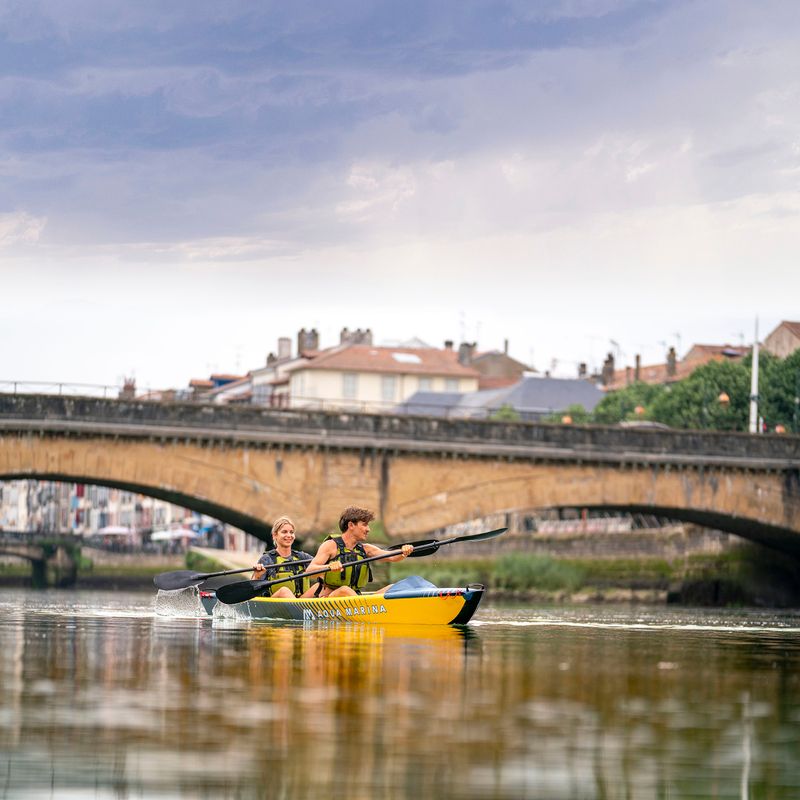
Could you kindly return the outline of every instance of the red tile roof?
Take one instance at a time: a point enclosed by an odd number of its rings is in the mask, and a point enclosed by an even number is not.
[[[478,378],[479,374],[476,370],[459,364],[457,352],[450,350],[441,350],[430,348],[398,348],[363,345],[338,346],[322,352],[308,363],[299,366],[298,370],[306,369],[403,374],[417,374],[455,377]]]
[[[792,321],[782,321],[778,327],[778,328],[783,327],[787,328],[793,335],[800,339],[800,322]]]
[[[742,358],[750,352],[750,346],[736,346],[728,344],[718,345],[694,344],[682,361],[687,362],[699,361],[706,363],[711,360],[716,360]]]
[[[479,390],[488,389],[504,388],[510,386],[511,386],[519,382],[520,378],[516,377],[488,376],[481,376],[479,380]]]

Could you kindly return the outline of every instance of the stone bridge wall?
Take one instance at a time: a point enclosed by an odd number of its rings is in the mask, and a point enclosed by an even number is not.
[[[329,531],[344,505],[354,503],[375,509],[393,537],[412,538],[447,525],[496,513],[551,507],[607,508],[654,514],[727,531],[785,549],[800,545],[800,437],[589,427],[407,417],[117,401],[82,398],[0,395],[0,476],[48,478],[111,485],[155,496],[196,509],[267,539],[271,519],[288,512],[304,534]]]
[[[721,458],[776,461],[800,458],[800,437],[772,435],[755,436],[743,433],[640,429],[605,426],[585,426],[448,419],[409,416],[274,409],[190,403],[168,403],[38,395],[18,395],[0,394],[0,425],[13,426],[13,420],[40,420],[43,430],[73,422],[77,433],[81,428],[99,433],[116,428],[120,434],[130,425],[144,434],[171,436],[215,437],[221,434],[237,440],[249,439],[255,444],[277,438],[284,441],[302,443],[296,435],[312,435],[317,445],[359,440],[392,446],[404,443],[460,444],[466,452],[470,443],[486,446],[499,445],[597,454],[618,453],[697,457],[707,462]]]

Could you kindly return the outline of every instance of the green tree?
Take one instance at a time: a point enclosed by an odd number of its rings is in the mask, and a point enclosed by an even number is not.
[[[490,416],[491,420],[503,422],[517,422],[521,420],[521,417],[518,411],[510,404],[506,403],[494,411]]]
[[[759,366],[764,369],[763,379],[760,372],[760,387],[759,392],[760,400],[759,411],[765,420],[770,430],[774,430],[776,425],[782,425],[788,431],[800,434],[800,350],[797,350],[785,359],[779,359],[769,356],[763,362],[760,358]]]
[[[644,419],[660,422],[674,428],[748,431],[752,357],[748,356],[740,360],[712,361],[697,369],[687,379],[664,386],[634,383],[618,391],[608,393],[594,410],[590,421],[600,424],[616,424],[625,420]],[[800,349],[785,359],[779,359],[763,351],[759,357],[759,413],[771,432],[780,424],[788,431],[800,434]],[[638,406],[644,410],[640,415],[635,412]]]
[[[586,424],[593,421],[593,416],[581,404],[573,404],[562,410],[551,414],[542,419],[544,422],[553,423],[561,423],[564,417],[568,415],[574,424]]]
[[[749,363],[729,361],[713,361],[697,369],[686,379],[668,386],[653,404],[652,412],[653,418],[671,427],[695,429],[738,430],[743,431],[747,429],[749,410],[750,376]]]
[[[661,385],[647,384],[641,381],[629,385],[623,389],[608,393],[595,408],[592,417],[592,421],[599,424],[616,424],[623,421],[640,420],[654,420],[652,409],[656,401],[665,391],[665,387]],[[642,413],[637,414],[636,408],[643,409]]]

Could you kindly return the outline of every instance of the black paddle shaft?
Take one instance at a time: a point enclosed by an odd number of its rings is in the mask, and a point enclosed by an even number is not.
[[[252,571],[254,567],[244,568],[208,573],[200,573],[189,570],[184,570],[161,573],[155,576],[153,580],[156,587],[163,590],[176,590],[188,588],[214,577],[243,573]],[[295,560],[284,562],[282,564],[309,564],[312,559]]]
[[[216,592],[217,599],[226,604],[234,604],[250,600],[258,596],[268,587],[300,578],[310,577],[323,574],[331,570],[326,568],[271,580],[239,581],[219,587]],[[463,541],[477,541],[496,537],[507,531],[507,527],[491,531],[440,540],[433,540],[422,542],[414,546],[416,550],[429,550],[431,555],[441,546]],[[362,564],[390,558],[395,554],[386,555],[378,555],[359,560],[355,563]],[[404,545],[398,545],[393,549],[399,549]]]

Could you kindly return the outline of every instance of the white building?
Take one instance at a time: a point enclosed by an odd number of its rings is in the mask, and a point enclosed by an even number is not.
[[[437,392],[471,392],[478,389],[479,372],[459,362],[458,355],[450,346],[441,350],[433,348],[384,347],[367,344],[342,344],[295,365],[289,374],[290,404],[293,408],[328,408],[375,412],[389,411],[418,391]]]

